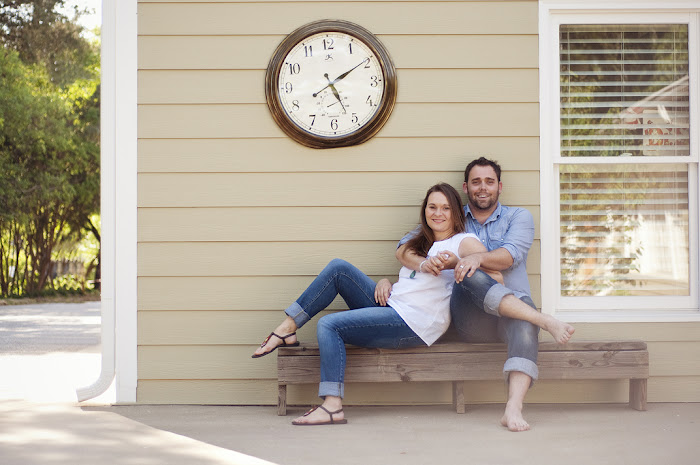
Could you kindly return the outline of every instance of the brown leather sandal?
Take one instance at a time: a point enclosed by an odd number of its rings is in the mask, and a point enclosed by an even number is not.
[[[296,331],[285,336],[280,336],[273,332],[272,331],[262,343],[259,347],[264,347],[273,336],[278,338],[282,340],[282,344],[276,346],[271,350],[267,352],[260,354],[254,354],[250,357],[255,358],[259,358],[269,354],[275,351],[279,347],[292,347],[299,346],[299,342],[297,341],[293,343],[287,343],[286,339],[292,336],[296,335]]]
[[[333,415],[343,412],[343,407],[338,410],[331,412],[321,405],[318,406],[314,406],[302,416],[306,417],[319,408],[328,413],[329,417],[329,421],[322,422],[316,423],[306,423],[294,421],[293,420],[292,424],[298,426],[313,426],[326,425],[343,424],[347,424],[347,419],[335,420],[333,419]]]

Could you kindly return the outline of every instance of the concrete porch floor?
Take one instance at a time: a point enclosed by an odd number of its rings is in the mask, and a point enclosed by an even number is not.
[[[694,465],[700,463],[700,403],[651,403],[647,412],[637,412],[622,404],[534,404],[526,406],[525,415],[533,428],[528,432],[511,433],[497,423],[504,405],[474,405],[462,416],[447,406],[347,407],[348,425],[320,427],[295,427],[289,422],[304,410],[292,407],[287,417],[277,417],[275,407],[190,406],[152,405],[111,406],[107,405],[80,406],[69,402],[38,403],[21,400],[1,400],[0,405],[0,462],[5,465],[62,464],[169,464],[311,464],[409,464],[414,465],[459,463],[480,464],[605,464]]]
[[[224,406],[150,405],[113,406],[114,386],[100,397],[78,406],[74,388],[87,386],[98,378],[101,362],[99,351],[99,303],[71,305],[17,306],[0,314],[0,426],[0,465],[259,465],[273,463],[281,465],[386,465],[481,464],[592,465],[700,465],[700,403],[649,403],[647,412],[634,411],[625,404],[527,404],[524,413],[533,430],[513,434],[498,424],[504,404],[468,406],[466,415],[457,415],[450,405],[377,407],[346,407],[348,425],[320,427],[295,427],[289,423],[305,409],[290,407],[288,416],[277,417],[275,406],[243,407]]]

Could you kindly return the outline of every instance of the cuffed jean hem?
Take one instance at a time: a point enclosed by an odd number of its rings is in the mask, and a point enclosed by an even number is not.
[[[297,327],[300,328],[310,320],[310,316],[306,313],[300,305],[295,301],[285,310],[286,314],[293,319]]]
[[[513,295],[513,291],[501,284],[497,283],[490,288],[487,292],[484,298],[484,309],[486,313],[496,316],[499,316],[498,309],[503,298],[508,295]]]
[[[318,397],[333,396],[343,398],[344,396],[344,383],[333,382],[327,381],[322,381],[319,385]]]
[[[505,362],[503,370],[506,381],[508,381],[510,373],[514,371],[521,372],[531,377],[532,381],[530,387],[534,384],[534,381],[538,379],[538,366],[532,361],[528,359],[520,357],[510,357]]]

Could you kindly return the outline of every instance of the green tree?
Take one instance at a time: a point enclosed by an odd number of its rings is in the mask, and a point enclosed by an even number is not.
[[[83,65],[92,60],[96,54],[94,46],[80,36],[83,29],[75,21],[84,11],[76,10],[74,21],[68,18],[58,12],[57,8],[65,4],[65,0],[0,0],[0,41],[6,47],[17,51],[21,60],[28,64],[40,64],[46,68],[52,82],[62,87],[73,83],[76,78],[93,78],[91,70]]]
[[[73,240],[86,229],[93,229],[99,239],[99,232],[90,219],[99,209],[99,57],[96,44],[90,44],[79,37],[80,28],[53,13],[55,5],[63,2],[48,1],[20,2],[2,2],[0,14],[3,47],[0,47],[0,292],[3,296],[39,293],[50,281],[52,253],[59,243]],[[75,38],[82,40],[79,47],[73,47]],[[35,35],[39,31],[49,31],[53,34]],[[37,40],[38,46],[33,51],[32,40]]]

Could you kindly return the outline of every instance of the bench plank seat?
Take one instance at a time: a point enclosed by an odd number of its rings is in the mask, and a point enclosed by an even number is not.
[[[503,379],[502,367],[507,357],[507,345],[500,343],[474,343],[446,342],[427,347],[399,349],[371,349],[347,346],[346,382],[398,382],[421,381],[451,381],[453,385],[453,403],[458,413],[464,413],[463,385],[465,381]],[[630,379],[630,406],[638,410],[646,410],[646,387],[649,374],[649,358],[646,343],[638,341],[589,342],[583,341],[559,345],[553,342],[540,342],[538,361],[539,379]],[[278,415],[286,415],[286,386],[290,384],[318,383],[320,379],[320,358],[317,344],[303,343],[296,347],[280,347],[278,355]]]

